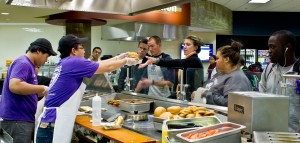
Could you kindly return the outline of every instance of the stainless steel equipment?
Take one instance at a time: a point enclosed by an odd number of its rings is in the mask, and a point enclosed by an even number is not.
[[[288,131],[289,97],[280,95],[268,94],[261,93],[257,92],[233,92],[229,93],[228,102],[228,121],[240,124],[247,126],[246,127],[245,131],[252,134],[253,131],[279,131],[284,132]]]
[[[125,116],[125,118],[126,120],[131,119],[135,121],[143,121],[148,120],[148,114],[144,113],[135,114],[129,113],[128,112]]]
[[[299,143],[300,141],[300,135],[299,133],[281,132],[260,132],[254,131],[253,134],[254,142],[257,143],[297,143],[295,142]]]
[[[209,116],[211,117],[192,118],[190,118],[175,120],[170,120],[166,122],[168,135],[168,139],[172,142],[179,141],[180,139],[176,136],[177,134],[192,130],[217,124],[220,124],[221,122],[218,118],[214,116]]]
[[[224,123],[223,123],[215,125],[202,128],[195,130],[177,134],[177,136],[180,140],[181,143],[192,143],[190,142],[197,143],[241,143],[241,130],[245,128],[245,126],[240,125],[228,122]],[[212,130],[216,130],[219,132],[213,135],[212,135],[197,139],[188,139],[188,136],[191,134],[201,133],[205,133]]]
[[[150,103],[152,103],[151,101],[147,101],[138,99],[122,99],[124,100],[120,100],[120,104],[119,106],[121,110],[126,111],[132,113],[139,113],[146,112],[150,110]]]

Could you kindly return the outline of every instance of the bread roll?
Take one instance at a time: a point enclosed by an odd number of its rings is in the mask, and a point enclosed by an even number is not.
[[[169,112],[165,112],[163,113],[158,117],[165,119],[172,119],[173,118],[173,114]]]
[[[154,111],[154,115],[155,117],[159,117],[162,113],[166,112],[166,109],[163,107],[157,107]]]
[[[167,108],[167,111],[173,114],[176,114],[180,112],[181,108],[180,106],[171,106]]]
[[[195,116],[195,114],[190,114],[186,115],[186,118],[194,118]]]
[[[118,116],[118,118],[114,121],[115,125],[122,125],[124,121],[123,117],[122,116]]]
[[[133,58],[135,58],[139,60],[139,56],[138,53],[134,52],[128,52],[128,57]]]

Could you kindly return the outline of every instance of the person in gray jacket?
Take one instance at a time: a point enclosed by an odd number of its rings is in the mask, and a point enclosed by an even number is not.
[[[211,104],[215,105],[226,106],[228,105],[228,96],[229,92],[238,91],[252,91],[252,87],[250,82],[239,66],[240,52],[242,45],[241,43],[233,41],[231,45],[227,45],[222,47],[218,49],[216,57],[217,57],[216,64],[217,62],[216,67],[219,72],[212,77],[206,84],[204,88],[200,87],[200,94],[198,95],[194,93],[196,92],[193,93],[192,98],[196,96],[200,96],[200,98],[206,97],[207,104]]]

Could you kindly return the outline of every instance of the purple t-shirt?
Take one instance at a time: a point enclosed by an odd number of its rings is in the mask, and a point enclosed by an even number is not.
[[[37,94],[26,95],[22,95],[16,94],[11,92],[9,88],[9,80],[13,78],[16,78],[27,83],[36,85],[38,84],[36,75],[35,71],[35,67],[32,62],[28,59],[28,57],[24,55],[16,59],[10,66],[7,73],[7,77],[5,79],[3,87],[2,95],[2,99],[0,102],[0,117],[1,117],[6,120],[13,120],[30,122],[34,122],[35,120],[35,116],[37,105],[38,98]]]
[[[92,77],[94,73],[95,73],[99,66],[99,64],[95,62],[90,61],[86,59],[78,57],[71,56],[63,59],[58,63],[54,71],[50,84],[50,88],[45,103],[45,107],[58,107],[68,100],[78,89],[80,86],[82,82],[84,77],[88,77],[88,78]],[[55,122],[56,117],[56,113],[55,109],[47,109],[45,113],[45,116],[42,117],[42,122]]]

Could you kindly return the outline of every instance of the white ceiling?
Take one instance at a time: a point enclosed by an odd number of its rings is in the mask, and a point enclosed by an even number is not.
[[[57,13],[65,12],[63,10],[53,9],[37,8],[23,7],[17,6],[5,5],[5,0],[0,0],[0,13],[5,12],[7,12],[11,14],[9,15],[4,15],[0,14],[0,23],[44,23],[45,19],[46,18],[38,18],[36,17],[41,17]],[[262,11],[283,12],[300,12],[300,0],[272,0],[265,4],[251,4],[247,2],[250,0],[209,0],[211,1],[225,6],[233,11]],[[114,20],[108,20],[108,24],[112,24],[121,22],[122,21]]]

